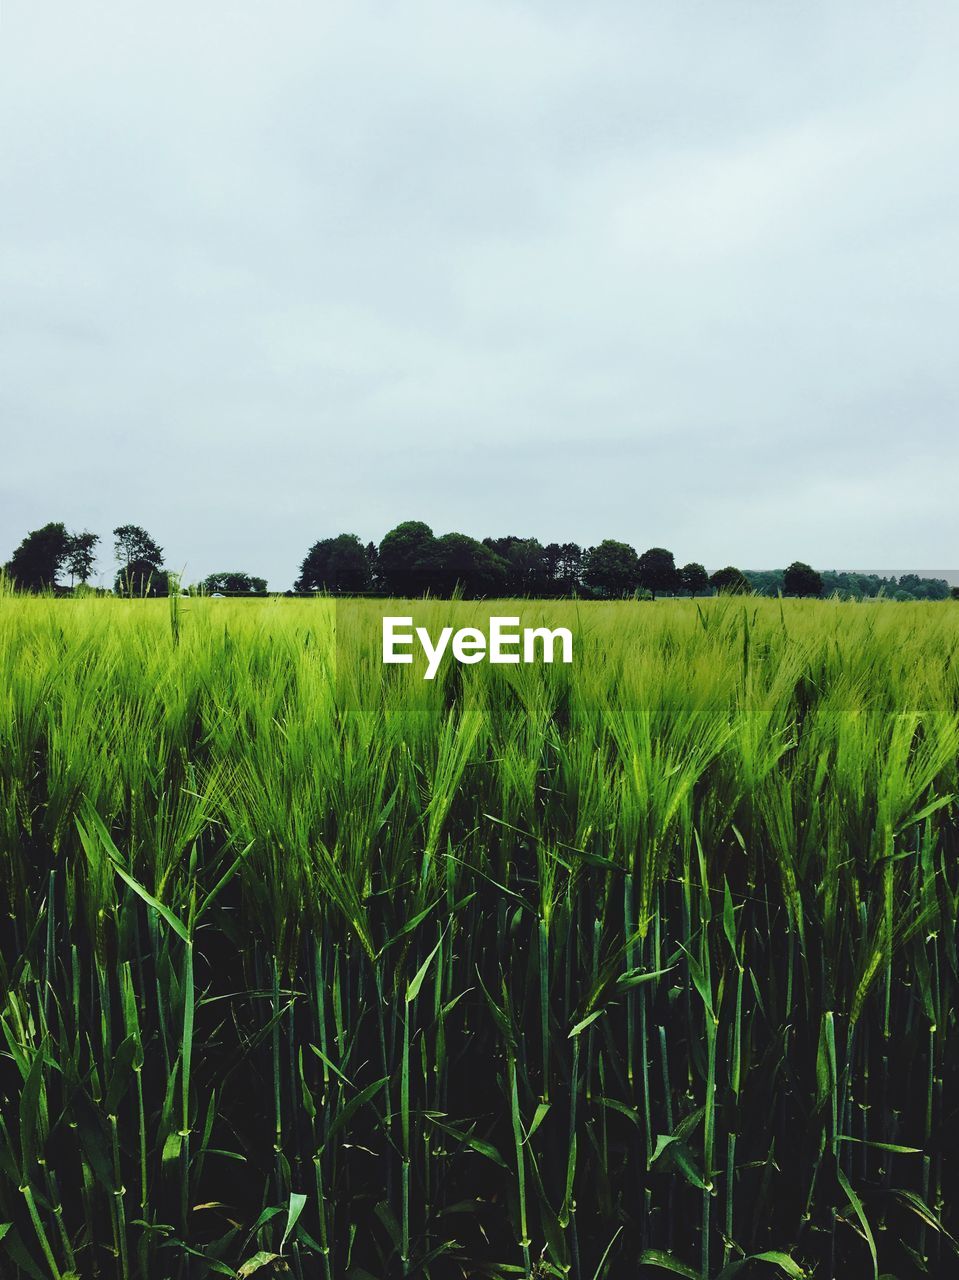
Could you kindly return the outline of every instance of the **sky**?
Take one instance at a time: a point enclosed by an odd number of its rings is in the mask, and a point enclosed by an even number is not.
[[[820,567],[959,565],[959,360],[959,5],[879,0],[776,5],[750,0],[608,2],[228,0],[3,0],[0,32],[0,561],[30,529],[54,519],[101,533],[100,577],[113,574],[111,528],[120,523],[144,524],[190,581],[220,569],[246,570],[285,590],[312,542],[345,531],[376,541],[401,519],[424,519],[436,530],[594,543],[606,537],[673,549],[679,561],[775,568],[798,558]]]

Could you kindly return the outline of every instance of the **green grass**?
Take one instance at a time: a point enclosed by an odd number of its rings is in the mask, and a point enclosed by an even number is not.
[[[957,1255],[956,1150],[959,612],[950,605],[719,600],[546,607],[576,618],[573,666],[444,668],[432,684],[377,662],[374,606],[328,602],[53,600],[0,596],[0,1273],[5,1277],[268,1277],[551,1276],[588,1280],[674,1272],[695,1277],[953,1274]],[[457,605],[416,605],[439,625]]]

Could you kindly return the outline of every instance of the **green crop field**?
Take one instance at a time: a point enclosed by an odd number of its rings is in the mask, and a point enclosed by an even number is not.
[[[656,1277],[955,1275],[959,1266],[956,918],[959,899],[959,608],[952,605],[723,599],[554,606],[575,620],[572,665],[443,667],[435,682],[379,665],[374,629],[351,625],[381,607],[294,601],[0,598],[0,1276],[199,1280],[210,1275],[368,1280],[395,1277]],[[441,625],[453,605],[405,605]],[[483,614],[547,608],[513,601]]]

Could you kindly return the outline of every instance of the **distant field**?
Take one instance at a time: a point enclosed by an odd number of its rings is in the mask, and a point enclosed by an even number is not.
[[[323,601],[35,599],[0,597],[0,1022],[0,1274],[4,1277],[256,1277],[551,1276],[588,1280],[674,1273],[695,1277],[955,1274],[959,1230],[957,1049],[959,854],[959,605],[713,599],[615,604],[333,604]],[[443,625],[453,608],[561,620],[576,631],[572,665],[443,667],[434,682],[379,664],[377,620],[384,608]]]

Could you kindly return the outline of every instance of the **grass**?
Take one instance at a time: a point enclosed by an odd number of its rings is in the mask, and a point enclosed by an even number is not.
[[[292,1276],[335,1280],[414,1276],[572,1277],[788,1275],[950,1275],[957,1264],[956,1131],[958,612],[949,605],[718,600],[571,606],[577,648],[573,666],[444,668],[432,684],[377,663],[374,606],[319,602],[50,600],[0,597],[0,1275],[20,1278]],[[457,605],[416,605],[439,625]]]

